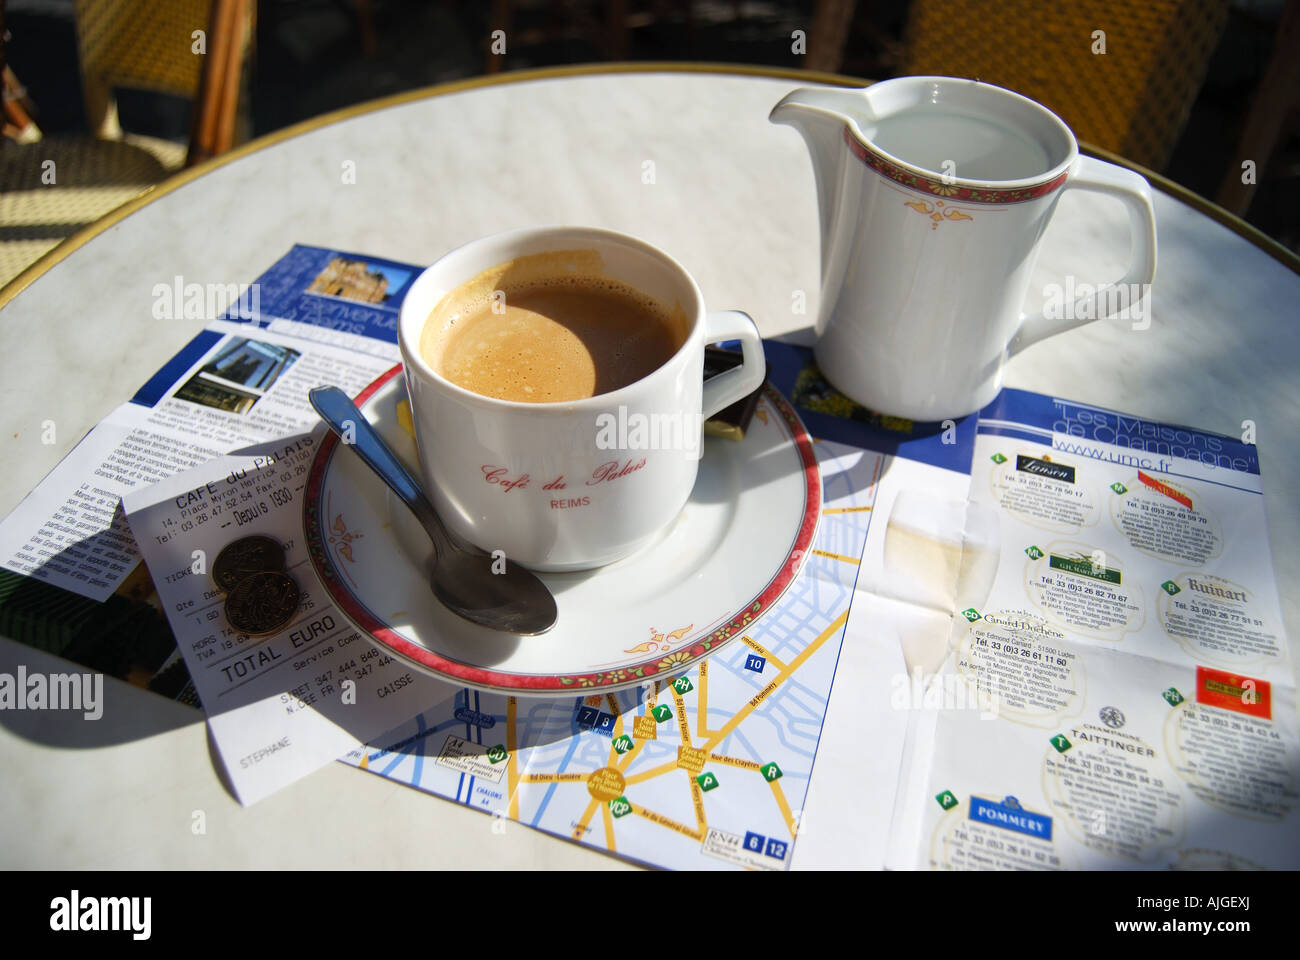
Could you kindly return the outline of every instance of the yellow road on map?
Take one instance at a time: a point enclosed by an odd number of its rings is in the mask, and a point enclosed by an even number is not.
[[[778,688],[786,681],[832,637],[844,627],[849,612],[845,610],[786,666],[748,637],[743,638],[751,648],[762,652],[769,662],[780,666],[778,674],[762,691],[748,702],[717,731],[708,731],[707,739],[698,748],[708,754],[710,760],[758,772],[761,765],[754,761],[716,753],[715,749]],[[697,825],[693,828],[637,805],[631,804],[631,812],[683,834],[702,840],[707,827],[703,803],[703,792],[696,778],[687,774]],[[606,804],[592,799],[572,832],[576,840],[586,834],[597,808],[602,808],[606,848],[614,850],[613,818]],[[685,706],[680,693],[669,683],[683,747],[697,747],[691,737]],[[775,801],[793,837],[797,831],[797,820],[778,780],[768,782]],[[704,730],[706,713],[708,672],[706,662],[701,664],[698,676],[697,730]],[[683,769],[675,760],[625,778],[628,787]],[[619,757],[611,745],[610,766],[625,772],[641,748],[643,740],[637,740],[631,750]],[[530,782],[566,782],[575,779],[589,779],[593,774],[527,776],[522,779]],[[647,712],[656,704],[660,686],[657,682],[652,692],[646,696],[644,706]],[[617,718],[614,737],[621,736],[623,729],[623,717],[615,712]]]

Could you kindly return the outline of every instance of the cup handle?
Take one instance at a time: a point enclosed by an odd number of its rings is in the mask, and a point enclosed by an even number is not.
[[[1062,191],[1077,189],[1109,195],[1122,200],[1128,209],[1132,242],[1132,256],[1128,272],[1115,283],[1100,286],[1094,295],[1077,300],[1063,318],[1048,318],[1041,312],[1025,317],[1008,346],[1008,357],[1045,338],[1091,321],[1112,315],[1106,308],[1114,302],[1107,292],[1118,286],[1141,284],[1144,297],[1154,279],[1156,264],[1156,230],[1150,187],[1145,178],[1130,170],[1089,157],[1078,156]],[[1122,301],[1129,307],[1139,302],[1140,298]]]
[[[765,377],[766,364],[760,335],[752,318],[740,311],[721,311],[707,313],[704,319],[704,340],[706,344],[735,339],[741,340],[743,359],[742,365],[712,377],[703,384],[702,407],[702,419],[707,420],[722,410],[758,389]]]

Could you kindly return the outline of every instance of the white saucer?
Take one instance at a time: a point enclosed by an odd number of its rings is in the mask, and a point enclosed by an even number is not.
[[[304,514],[306,538],[317,578],[338,607],[373,643],[419,670],[457,684],[529,697],[615,690],[677,675],[745,630],[774,604],[800,570],[815,536],[821,501],[820,475],[809,436],[791,406],[768,384],[743,441],[706,438],[693,494],[678,518],[654,542],[626,559],[590,572],[540,574],[555,596],[560,616],[551,631],[538,637],[520,637],[475,626],[447,611],[433,596],[426,577],[433,549],[412,515],[359,459],[341,447],[332,432],[325,437],[310,470]],[[398,422],[397,409],[407,395],[399,364],[357,396],[358,406],[415,476],[419,476],[414,441]]]

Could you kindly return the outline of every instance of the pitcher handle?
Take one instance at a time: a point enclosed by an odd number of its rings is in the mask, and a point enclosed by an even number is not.
[[[1094,294],[1080,299],[1063,311],[1064,317],[1047,318],[1042,311],[1024,318],[1008,346],[1008,357],[1045,338],[1091,321],[1112,316],[1116,311],[1106,311],[1114,302],[1108,292],[1117,287],[1131,289],[1131,284],[1141,284],[1141,296],[1125,301],[1125,308],[1131,307],[1146,296],[1155,275],[1156,261],[1156,230],[1150,187],[1145,178],[1130,170],[1089,157],[1079,156],[1073,165],[1063,191],[1077,189],[1113,196],[1125,202],[1129,215],[1132,254],[1128,272],[1116,282],[1100,286]]]

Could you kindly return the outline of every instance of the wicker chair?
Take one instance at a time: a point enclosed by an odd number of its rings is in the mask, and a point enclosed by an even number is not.
[[[231,148],[239,125],[238,102],[252,36],[253,8],[251,0],[76,0],[76,14],[79,54],[87,116],[92,136],[49,137],[26,143],[6,143],[0,153],[0,286],[9,281],[39,257],[71,234],[184,167]],[[195,101],[189,148],[160,139],[122,133],[112,89],[141,89],[186,97]],[[203,31],[201,56],[197,31]]]
[[[1181,133],[1227,18],[1230,0],[1070,0],[912,0],[905,40],[904,73],[971,77],[1012,89],[1048,106],[1072,128],[1078,138],[1158,171],[1165,166]]]

